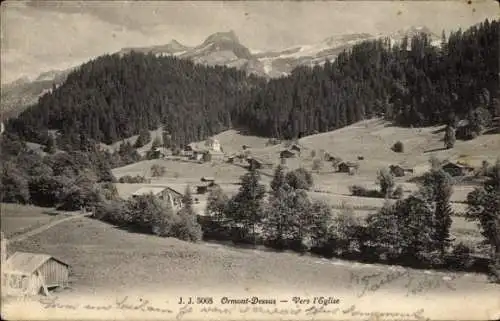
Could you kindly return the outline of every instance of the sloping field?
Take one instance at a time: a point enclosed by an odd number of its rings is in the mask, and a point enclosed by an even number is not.
[[[228,155],[238,152],[242,150],[243,145],[245,145],[250,149],[260,149],[266,147],[267,141],[268,143],[268,138],[242,134],[241,132],[237,130],[232,129],[220,133],[212,137],[219,141],[222,147],[224,152]],[[200,145],[204,145],[205,141],[196,143]]]
[[[60,224],[29,239],[9,245],[9,252],[19,250],[48,253],[68,262],[72,268],[72,291],[113,291],[137,289],[146,289],[153,292],[180,287],[184,289],[217,289],[224,288],[235,290],[262,285],[268,288],[282,287],[286,289],[333,289],[338,290],[361,287],[362,285],[351,284],[350,273],[372,273],[379,272],[385,275],[395,272],[391,267],[379,265],[368,265],[337,260],[326,260],[289,253],[279,253],[231,248],[225,246],[206,243],[196,244],[187,243],[179,240],[132,233],[93,219],[83,218]],[[461,291],[486,289],[485,277],[473,274],[468,275],[447,273],[448,276],[461,276],[454,281],[454,287]],[[415,278],[425,278],[432,274],[441,277],[446,274],[405,269]],[[396,281],[384,286],[395,291],[406,292],[404,280]],[[429,291],[445,291],[435,288]]]
[[[1,230],[4,234],[6,238],[8,238],[36,228],[53,221],[70,216],[70,214],[63,212],[59,212],[49,208],[44,208],[33,206],[28,206],[13,204],[0,203],[0,210]]]
[[[334,156],[350,161],[357,161],[358,156],[363,156],[365,160],[359,161],[360,165],[359,175],[367,174],[371,176],[375,174],[378,169],[386,167],[392,164],[400,164],[411,167],[427,163],[432,154],[441,159],[453,159],[466,158],[472,165],[479,166],[484,159],[493,162],[500,156],[500,134],[484,135],[470,141],[457,141],[454,148],[449,150],[443,150],[443,126],[420,128],[405,128],[392,126],[389,122],[379,119],[373,119],[354,124],[337,130],[305,137],[298,142],[307,149],[301,153],[301,158],[310,158],[310,150],[324,150]],[[279,150],[285,148],[283,144],[274,146],[251,150],[253,154],[269,159],[274,159],[277,164],[279,160]],[[396,141],[401,141],[404,145],[404,153],[395,153],[390,148]],[[294,160],[288,163],[293,164]]]
[[[113,174],[118,178],[127,175],[131,175],[150,176],[150,170],[152,165],[157,164],[165,167],[167,173],[160,179],[176,179],[183,183],[187,183],[200,182],[200,179],[205,176],[210,176],[221,182],[235,182],[239,181],[239,177],[243,175],[246,171],[244,168],[226,163],[204,163],[200,164],[192,161],[177,161],[165,159],[158,159],[154,160],[142,161],[112,170]]]

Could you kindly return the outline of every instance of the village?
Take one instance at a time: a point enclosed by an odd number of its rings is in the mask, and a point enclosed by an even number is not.
[[[383,2],[377,3],[325,1],[162,2],[125,0],[116,2],[11,1],[2,5],[2,72],[0,130],[0,212],[1,320],[263,320],[271,318],[298,320],[499,320],[500,266],[500,102],[498,53],[498,5],[483,1]]]
[[[306,137],[300,141],[272,144],[262,139],[254,139],[255,149],[248,143],[240,145],[234,144],[234,133],[218,135],[225,141],[230,134],[232,143],[224,147],[217,137],[213,137],[203,142],[188,144],[179,155],[173,156],[171,152],[164,148],[155,148],[156,155],[152,159],[116,169],[115,174],[117,178],[141,174],[145,176],[145,183],[115,183],[121,199],[131,199],[146,195],[153,195],[163,202],[167,202],[176,212],[183,207],[182,201],[186,188],[190,188],[193,196],[195,211],[199,217],[206,216],[207,196],[213,188],[220,187],[229,195],[236,193],[239,187],[238,178],[250,169],[256,169],[261,175],[263,182],[270,182],[275,167],[279,165],[292,169],[307,166],[315,177],[315,187],[308,192],[311,197],[325,200],[335,209],[350,208],[354,210],[353,214],[362,216],[369,212],[381,207],[387,200],[353,195],[350,186],[360,184],[370,188],[373,184],[375,169],[365,162],[370,154],[355,153],[343,159],[325,148],[314,150],[318,140],[326,140],[320,135],[314,139],[311,147],[307,147],[311,137]],[[12,293],[23,291],[35,294],[39,292],[49,295],[53,288],[63,288],[68,284],[70,265],[48,253],[14,252],[8,258],[5,249],[2,249],[3,275],[10,274],[9,288]],[[474,179],[474,174],[482,160],[477,158],[472,158],[476,165],[472,167],[470,158],[461,157],[441,161],[440,167],[457,181],[452,206],[458,214],[465,210],[464,191],[470,190],[467,182]],[[431,165],[428,161],[411,165],[403,161],[402,164],[386,162],[386,167],[397,182],[403,184],[405,193],[410,193],[416,185],[411,182],[430,169]],[[380,126],[380,121],[374,120],[353,127],[349,132],[345,130],[333,136],[339,141],[344,140],[343,136],[364,135],[363,140],[367,141],[372,134],[360,134],[365,131],[369,133]],[[153,166],[165,166],[159,175],[151,175]],[[393,152],[388,144],[386,155],[396,158],[402,154]],[[337,155],[343,153],[339,152],[347,145],[337,145]],[[428,133],[438,141],[437,135],[428,129]],[[82,215],[92,216],[92,208],[87,212]],[[3,285],[6,286],[8,278],[3,278]],[[224,153],[224,148],[230,152]],[[387,159],[388,156],[378,156]]]

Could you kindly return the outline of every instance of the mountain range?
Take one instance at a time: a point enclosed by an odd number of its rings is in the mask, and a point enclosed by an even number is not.
[[[285,76],[298,66],[312,66],[323,63],[327,60],[333,61],[338,54],[363,41],[386,38],[392,43],[400,42],[405,36],[411,37],[418,33],[427,33],[434,45],[440,45],[440,38],[425,27],[413,27],[388,34],[376,34],[362,33],[337,35],[329,37],[317,43],[295,46],[281,50],[257,52],[251,50],[241,43],[234,31],[216,33],[209,36],[200,44],[196,46],[186,46],[175,40],[163,45],[145,47],[123,48],[117,53],[122,55],[132,51],[147,53],[151,53],[158,56],[171,55],[186,59],[190,59],[197,63],[208,65],[224,65],[244,70],[248,73],[270,78]],[[42,73],[34,80],[23,78],[2,86],[1,99],[2,117],[7,118],[15,116],[27,106],[36,103],[39,97],[64,81],[66,77],[74,68],[64,70],[53,70]]]

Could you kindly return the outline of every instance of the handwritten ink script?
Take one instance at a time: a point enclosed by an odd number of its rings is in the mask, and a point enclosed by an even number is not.
[[[169,308],[155,305],[149,300],[141,298],[135,300],[125,297],[117,300],[112,304],[99,305],[84,303],[86,304],[68,304],[62,303],[57,297],[41,298],[39,302],[44,309],[83,310],[103,311],[118,310],[126,310],[142,312],[146,313],[151,312],[161,313],[177,320],[188,319],[194,315],[206,315],[208,314],[222,316],[241,317],[244,319],[252,315],[276,315],[284,317],[290,317],[295,316],[299,319],[302,317],[340,317],[338,318],[358,317],[381,320],[389,320],[426,321],[431,320],[424,315],[424,309],[420,309],[410,312],[382,311],[366,311],[359,309],[354,303],[343,307],[338,304],[326,304],[324,300],[319,304],[318,300],[310,299],[301,299],[294,297],[289,300],[276,300],[276,304],[260,306],[262,305],[222,304],[218,306],[212,305],[200,305],[185,303],[173,308]],[[294,307],[278,307],[280,302],[286,302],[293,303]]]
[[[350,274],[351,287],[362,286],[357,296],[362,297],[371,292],[376,292],[381,288],[399,280],[404,281],[404,287],[407,291],[406,296],[414,295],[442,287],[445,287],[450,290],[454,291],[456,290],[450,282],[458,277],[452,276],[446,282],[440,275],[428,275],[422,274],[417,276],[413,276],[406,270],[398,271],[391,273],[382,273],[382,272],[370,274],[362,275],[352,272]]]

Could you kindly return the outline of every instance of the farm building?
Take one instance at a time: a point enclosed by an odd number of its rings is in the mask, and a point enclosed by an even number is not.
[[[205,176],[201,178],[201,182],[208,182],[213,183],[215,182],[215,178],[213,177]]]
[[[359,168],[359,164],[358,164],[354,162],[350,162],[346,161],[348,162],[342,162],[338,164],[338,171],[340,172],[353,173]]]
[[[223,161],[225,156],[225,154],[223,152],[211,150],[209,151],[208,152],[211,161]]]
[[[289,150],[284,150],[280,152],[280,158],[291,158],[296,156],[296,155],[293,151]]]
[[[302,146],[296,143],[294,144],[292,144],[289,149],[292,151],[296,151],[296,152],[300,153],[303,148]]]
[[[440,167],[446,172],[452,176],[464,176],[470,174],[474,169],[474,168],[467,165],[449,162],[448,162]]]
[[[6,260],[4,266],[2,266],[2,292],[5,291],[12,295],[21,295],[25,294],[32,295],[38,295],[42,289],[48,295],[48,288],[60,287],[64,287],[68,285],[70,268],[68,264],[49,255],[45,254],[22,252],[16,252]]]
[[[199,194],[204,194],[209,191],[214,187],[218,185],[213,181],[204,181],[204,183],[197,185],[196,189],[196,193]]]
[[[148,195],[151,194],[158,197],[160,200],[169,201],[172,208],[177,209],[182,207],[182,202],[183,194],[171,188],[167,187],[142,187],[133,193],[131,197],[136,197],[144,195]]]

